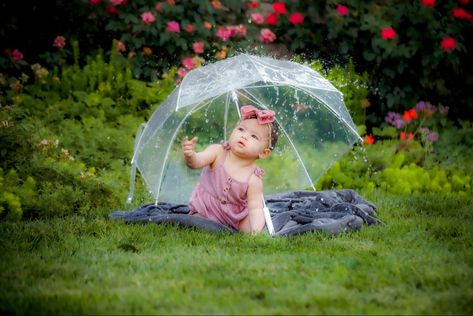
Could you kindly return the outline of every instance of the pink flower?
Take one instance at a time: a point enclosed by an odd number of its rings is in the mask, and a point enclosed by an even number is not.
[[[276,38],[276,36],[270,29],[266,28],[265,28],[260,31],[260,40],[264,43],[269,43],[273,42]]]
[[[226,28],[229,33],[229,37],[232,37],[236,35],[240,38],[242,38],[246,36],[247,34],[247,28],[245,25],[239,24],[241,25],[235,25],[229,26]]]
[[[198,42],[194,42],[192,45],[193,51],[197,54],[199,54],[204,52],[204,42],[200,41]]]
[[[176,21],[169,21],[167,24],[166,32],[167,31],[173,33],[180,33],[180,27],[178,22]]]
[[[181,67],[177,70],[177,74],[182,78],[189,72],[186,68],[182,67]]]
[[[426,7],[434,7],[436,4],[436,0],[421,0],[422,5],[424,5]]]
[[[253,13],[252,15],[251,13],[251,21],[256,24],[262,24],[264,22],[264,18],[261,14],[257,13]]]
[[[11,58],[15,60],[15,61],[19,61],[23,59],[24,57],[23,53],[17,49],[14,49],[11,54]]]
[[[193,33],[195,30],[194,26],[191,24],[187,24],[184,29],[185,31],[189,33]]]
[[[337,7],[337,11],[340,16],[344,16],[348,15],[349,12],[347,7],[341,4],[338,4]]]
[[[160,12],[161,14],[164,11],[163,4],[162,2],[159,2],[155,4],[155,7],[156,11]]]
[[[114,6],[118,6],[124,4],[125,4],[126,0],[109,0],[112,5]]]
[[[89,3],[92,5],[99,5],[101,2],[101,0],[89,0]]]
[[[53,45],[55,47],[61,49],[65,46],[66,42],[66,41],[65,37],[61,36],[57,36],[54,40]]]
[[[126,47],[124,43],[120,41],[117,42],[117,46],[116,48],[118,52],[124,52],[126,51]]]
[[[455,18],[462,19],[464,19],[468,21],[472,21],[473,20],[473,16],[467,11],[462,8],[454,8],[452,12],[452,16]]]
[[[278,22],[278,15],[274,13],[270,13],[266,18],[266,24],[271,25],[276,25]]]
[[[395,38],[396,38],[397,34],[395,30],[391,27],[386,27],[381,30],[381,35],[383,39],[387,40],[391,40]]]
[[[219,27],[217,31],[216,36],[222,40],[223,41],[227,41],[233,34],[232,35],[232,30],[224,26],[223,27]]]
[[[299,12],[295,12],[291,14],[289,18],[289,22],[295,25],[303,23],[304,19],[303,15]]]
[[[155,19],[154,14],[149,11],[147,11],[143,13],[142,12],[141,17],[142,21],[146,24],[149,24],[155,21]]]
[[[440,44],[441,47],[444,51],[449,52],[456,48],[456,42],[454,38],[452,37],[447,37],[443,39]]]
[[[235,25],[236,35],[240,38],[242,38],[246,36],[247,34],[247,27],[245,25],[241,24],[236,26]]]
[[[277,2],[273,4],[273,9],[276,13],[280,14],[283,14],[287,13],[286,7],[284,2]]]
[[[187,57],[183,59],[182,63],[187,69],[191,69],[195,68],[194,61],[193,63],[193,58],[191,57]]]

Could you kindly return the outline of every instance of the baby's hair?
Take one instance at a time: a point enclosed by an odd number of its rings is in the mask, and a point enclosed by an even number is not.
[[[272,150],[274,149],[277,143],[279,134],[279,126],[277,122],[276,121],[272,121],[274,122],[268,123],[270,130],[270,136],[269,149]],[[256,114],[252,115],[248,116],[250,117],[242,118],[241,121],[249,119],[257,119],[257,118]]]

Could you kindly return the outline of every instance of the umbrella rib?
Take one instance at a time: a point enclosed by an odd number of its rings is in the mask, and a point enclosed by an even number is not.
[[[283,86],[288,86],[295,87],[294,85],[286,82],[278,82],[278,83],[266,85],[260,85],[248,86],[248,88],[262,88],[266,87]],[[318,90],[328,91],[333,92],[337,92],[341,94],[341,92],[337,90],[333,89],[324,88],[320,87],[317,87]],[[314,86],[313,85],[309,85],[301,84],[298,83],[297,87],[301,87],[314,88]]]
[[[287,133],[283,126],[280,124],[278,124],[281,129],[289,142],[295,153],[304,171],[310,182],[310,184],[313,190],[316,191],[315,186],[314,188],[313,182],[308,171],[305,166],[299,153],[294,144]],[[253,97],[255,101],[265,108],[268,109],[268,107],[263,104],[260,100],[251,93],[245,89],[241,89],[243,90]],[[277,118],[276,121],[278,121]]]
[[[164,158],[164,163],[163,168],[160,173],[159,181],[158,182],[157,193],[155,203],[157,205],[159,197],[161,186],[162,181],[164,172],[164,165],[166,164],[171,147],[176,136],[182,125],[189,116],[195,112],[197,107],[198,107],[198,108],[197,110],[205,106],[211,102],[218,97],[215,97],[210,99],[206,102],[202,104],[199,107],[198,106],[198,103],[186,114],[177,127],[172,136],[167,149],[166,154]]]

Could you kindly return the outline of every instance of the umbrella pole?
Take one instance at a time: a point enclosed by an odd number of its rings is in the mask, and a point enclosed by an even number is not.
[[[262,196],[263,206],[263,212],[265,219],[266,225],[269,233],[272,237],[275,233],[273,224],[269,210],[266,205],[265,201],[264,196]]]
[[[133,198],[135,181],[136,175],[136,170],[137,166],[136,165],[136,161],[135,157],[137,147],[141,139],[142,133],[146,124],[142,123],[138,128],[134,146],[134,154],[132,159],[131,166],[130,184],[129,191],[127,199],[127,204],[131,204]]]

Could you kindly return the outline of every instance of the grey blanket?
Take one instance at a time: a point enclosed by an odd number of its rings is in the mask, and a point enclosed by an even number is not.
[[[312,231],[321,231],[331,234],[336,234],[360,229],[364,225],[385,225],[377,217],[375,205],[364,199],[353,190],[349,189],[341,190],[315,191],[293,191],[265,196],[267,206],[270,211],[276,236],[283,236],[296,235]],[[201,217],[189,215],[188,205],[162,202],[158,203],[148,203],[140,206],[130,211],[116,211],[109,214],[109,219],[122,220],[128,223],[150,222],[155,224],[170,223],[186,227],[197,227],[213,232],[219,232],[224,231],[232,233],[237,233],[235,229]]]

